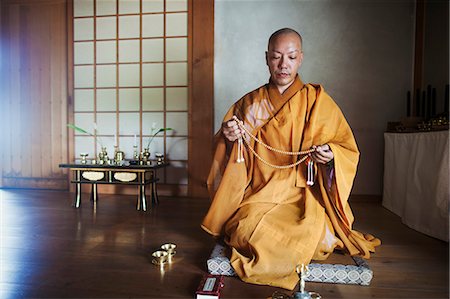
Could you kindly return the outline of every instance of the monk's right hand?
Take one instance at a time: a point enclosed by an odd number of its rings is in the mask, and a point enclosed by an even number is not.
[[[222,132],[225,137],[228,141],[233,142],[239,138],[240,136],[241,138],[242,133],[236,121],[232,119],[229,120],[222,123]]]

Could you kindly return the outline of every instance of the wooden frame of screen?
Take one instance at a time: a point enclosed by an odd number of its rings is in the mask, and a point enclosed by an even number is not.
[[[187,192],[181,192],[182,195],[187,195],[195,197],[207,197],[206,180],[212,158],[213,124],[213,80],[214,44],[214,1],[204,0],[188,0],[188,25],[189,35],[188,57],[189,89],[188,124],[189,128],[188,147],[188,187]],[[73,0],[68,0],[67,4],[68,34],[68,74],[67,78],[68,84],[68,123],[74,123],[74,101],[73,54]],[[74,135],[69,133],[68,148],[68,162],[74,155]],[[164,194],[181,194],[172,187],[160,185]]]

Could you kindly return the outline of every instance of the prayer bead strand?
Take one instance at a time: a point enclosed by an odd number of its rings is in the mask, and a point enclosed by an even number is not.
[[[315,150],[316,149],[311,149],[303,151],[295,152],[286,151],[282,150],[276,149],[266,144],[261,141],[248,130],[247,129],[239,119],[235,116],[233,116],[233,118],[237,123],[240,129],[241,129],[246,133],[253,139],[261,145],[270,150],[274,152],[286,155],[295,155],[295,156],[308,154],[314,152]]]
[[[235,116],[233,118],[237,123],[240,129],[242,130],[258,143],[267,149],[274,152],[286,155],[305,155],[304,157],[293,163],[286,165],[276,165],[271,163],[267,161],[263,158],[251,147],[249,142],[246,138],[240,137],[238,140],[238,157],[237,162],[240,163],[244,161],[242,153],[240,153],[242,150],[242,138],[245,143],[252,153],[262,162],[268,166],[273,168],[280,169],[286,169],[295,167],[304,161],[308,158],[307,154],[311,153],[315,151],[315,149],[311,149],[297,152],[293,152],[276,149],[266,144],[261,141],[249,131],[245,127],[241,121]],[[313,185],[313,178],[311,178],[311,182]],[[308,177],[310,177],[310,174],[308,170]]]

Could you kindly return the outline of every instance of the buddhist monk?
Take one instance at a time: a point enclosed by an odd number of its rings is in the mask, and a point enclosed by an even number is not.
[[[298,276],[295,270],[297,264],[308,264],[312,260],[325,260],[336,248],[352,255],[368,258],[381,241],[371,235],[361,233],[352,229],[354,219],[348,200],[357,168],[359,153],[352,131],[338,106],[325,91],[321,85],[303,83],[297,73],[303,61],[302,38],[294,29],[284,28],[273,33],[269,40],[266,55],[266,63],[270,72],[269,82],[245,95],[231,107],[225,116],[221,130],[215,136],[215,153],[208,181],[212,203],[201,225],[204,230],[215,237],[223,240],[231,249],[230,262],[239,277],[245,282],[279,287],[292,290],[298,282]]]

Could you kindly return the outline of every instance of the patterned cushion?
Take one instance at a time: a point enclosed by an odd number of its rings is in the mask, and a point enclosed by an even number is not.
[[[356,264],[357,265],[326,264],[310,263],[308,266],[309,272],[305,278],[305,281],[314,282],[337,283],[344,284],[350,284],[369,285],[373,276],[373,272],[365,260],[359,257],[352,257]],[[207,262],[208,272],[214,275],[218,275],[235,276],[236,274],[230,263],[229,259],[226,256],[226,247],[220,244],[216,244]]]
[[[207,261],[207,265],[209,273],[214,275],[218,275],[235,276],[236,274],[230,263],[229,259],[226,255],[226,247],[217,243],[212,252],[210,257]]]
[[[353,257],[354,262],[355,260],[356,265],[328,264],[324,264],[312,263],[308,265],[309,271],[305,278],[305,281],[334,283],[349,284],[370,285],[371,280],[373,276],[373,271],[369,267],[366,261],[361,258],[357,257]]]

